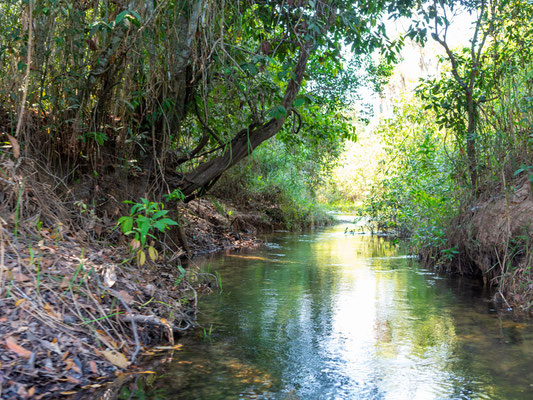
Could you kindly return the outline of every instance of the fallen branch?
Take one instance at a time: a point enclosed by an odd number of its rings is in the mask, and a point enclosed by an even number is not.
[[[190,326],[190,323],[187,322],[187,324],[184,328],[172,325],[155,316],[151,315],[120,315],[118,318],[125,322],[134,322],[141,325],[148,325],[157,326],[166,329],[171,329],[172,332],[176,333],[187,330]]]

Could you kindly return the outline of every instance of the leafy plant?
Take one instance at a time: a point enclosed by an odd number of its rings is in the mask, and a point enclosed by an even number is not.
[[[85,144],[88,140],[92,140],[95,142],[100,146],[103,146],[108,139],[108,137],[105,133],[101,132],[86,132],[81,138],[81,139]]]
[[[524,172],[528,172],[529,174],[529,180],[532,184],[533,182],[533,166],[531,166],[521,165],[521,167],[519,169],[515,171],[514,176],[516,176],[521,174]]]
[[[126,204],[132,204],[130,215],[119,218],[116,226],[120,226],[122,233],[128,236],[133,234],[133,238],[130,244],[131,250],[136,252],[136,258],[139,266],[145,265],[146,259],[145,249],[150,257],[154,262],[158,257],[158,251],[151,245],[145,245],[148,237],[158,240],[154,235],[157,231],[163,232],[170,226],[178,225],[178,223],[172,219],[167,217],[169,210],[165,210],[163,203],[151,202],[144,198],[140,198],[141,202],[137,203],[130,201],[125,201]]]
[[[213,327],[212,323],[209,327],[209,329],[206,329],[204,326],[202,329],[202,336],[204,340],[212,340]]]
[[[166,202],[173,201],[181,201],[185,200],[185,196],[181,190],[180,189],[176,189],[170,193],[163,196],[163,197]]]

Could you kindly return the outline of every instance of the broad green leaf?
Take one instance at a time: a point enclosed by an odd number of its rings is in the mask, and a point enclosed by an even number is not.
[[[162,211],[158,211],[153,214],[152,219],[156,220],[166,215],[169,211],[170,210],[160,210]]]
[[[177,225],[179,224],[175,221],[169,218],[164,218],[159,221],[162,222],[169,226],[172,226]]]
[[[131,217],[126,217],[122,225],[122,229],[123,233],[129,232],[132,230],[133,226],[133,218]]]
[[[299,97],[294,101],[293,106],[295,107],[299,107],[306,103],[306,99],[303,97]]]
[[[140,238],[142,245],[144,245],[146,240],[146,236],[148,232],[150,229],[150,223],[145,223],[140,226],[139,234],[140,232]]]
[[[164,231],[167,225],[164,222],[160,221],[156,221],[154,224],[154,228],[162,232]]]
[[[513,176],[516,176],[523,172],[524,172],[525,168],[523,167],[519,169],[515,171],[515,172]]]
[[[129,10],[125,10],[118,14],[116,18],[115,19],[115,25],[117,25],[121,23],[124,19],[130,12]]]

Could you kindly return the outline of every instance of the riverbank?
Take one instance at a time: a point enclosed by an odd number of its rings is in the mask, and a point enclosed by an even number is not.
[[[438,264],[439,268],[451,273],[481,277],[484,283],[495,290],[494,301],[504,307],[533,312],[533,191],[531,182],[526,178],[514,182],[508,190],[484,195],[482,199],[454,219],[449,226],[446,233],[446,248],[426,248],[421,251],[422,261],[426,264]],[[452,248],[453,252],[445,251]]]
[[[211,291],[217,284],[216,276],[196,272],[193,261],[185,270],[181,262],[196,255],[227,249],[260,246],[257,233],[285,228],[282,209],[271,203],[252,200],[245,209],[213,197],[194,200],[187,204],[169,203],[169,216],[179,221],[179,225],[159,236],[149,245],[157,251],[141,264],[130,247],[130,240],[123,236],[115,226],[120,215],[127,215],[129,207],[124,205],[118,193],[104,192],[105,204],[100,208],[92,206],[79,188],[58,188],[43,178],[29,161],[16,162],[5,160],[1,164],[0,197],[0,330],[0,395],[2,399],[55,398],[70,394],[84,388],[97,386],[126,370],[135,371],[135,365],[144,354],[151,354],[156,345],[174,346],[177,338],[195,324],[198,293]],[[319,221],[314,219],[302,220],[302,224],[311,225],[328,221],[326,217]],[[96,183],[96,190],[102,190],[104,183]]]

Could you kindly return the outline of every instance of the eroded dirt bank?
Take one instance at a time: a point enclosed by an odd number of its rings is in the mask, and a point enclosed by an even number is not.
[[[485,283],[492,286],[496,289],[495,301],[509,307],[533,311],[533,198],[532,185],[528,179],[522,179],[505,192],[490,196],[476,205],[456,219],[447,235],[452,248],[458,252],[451,261],[445,264],[447,271],[470,275],[481,275]],[[428,259],[429,254],[425,253],[422,258]]]

